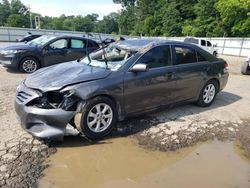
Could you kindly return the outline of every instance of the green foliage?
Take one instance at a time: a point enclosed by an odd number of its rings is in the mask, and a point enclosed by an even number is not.
[[[12,14],[8,17],[7,21],[7,25],[11,27],[22,27],[26,28],[29,27],[29,17],[24,15],[22,16],[21,16],[18,14]]]
[[[118,14],[116,13],[112,13],[107,16],[104,16],[103,20],[99,21],[98,24],[96,24],[95,32],[102,33],[110,33],[117,34],[119,32],[118,23]]]
[[[216,2],[216,7],[220,14],[221,18],[222,25],[225,33],[229,36],[240,36],[244,35],[246,36],[250,36],[250,16],[249,12],[250,8],[250,0],[218,0],[217,4]]]
[[[40,14],[41,26],[42,29],[48,29],[106,33],[112,33],[130,35],[155,36],[168,36],[166,37],[183,36],[214,37],[230,36],[228,37],[250,37],[250,0],[113,0],[114,3],[122,4],[123,9],[117,13],[111,13],[103,18],[102,20],[98,20],[98,14],[91,14],[84,16],[68,16],[62,15],[59,17],[42,17]],[[0,26],[30,27],[28,8],[19,0],[2,0],[0,3]],[[32,13],[32,20],[37,14],[36,13]]]
[[[7,19],[10,15],[10,4],[8,0],[3,0],[1,4],[0,2],[0,25],[5,25],[7,21]]]

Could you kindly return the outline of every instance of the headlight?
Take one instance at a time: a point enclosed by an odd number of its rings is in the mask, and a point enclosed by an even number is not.
[[[78,104],[79,98],[75,96],[74,97],[75,91],[73,90],[68,90],[63,92],[55,91],[51,91],[44,93],[43,94],[43,95],[27,104],[29,106],[34,106],[45,109],[55,109],[59,108],[63,109],[67,111],[75,111],[77,107],[77,102]]]
[[[24,51],[22,50],[2,50],[1,53],[3,55],[9,55],[18,53]]]

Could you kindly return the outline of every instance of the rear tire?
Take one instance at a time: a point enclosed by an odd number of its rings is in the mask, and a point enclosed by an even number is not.
[[[195,103],[199,106],[203,107],[207,107],[211,105],[214,101],[216,97],[218,90],[218,82],[214,80],[209,80],[211,81],[208,81],[202,89],[200,93],[198,101]]]
[[[117,121],[117,113],[114,102],[110,99],[106,97],[97,97],[87,102],[82,113],[80,125],[80,129],[79,131],[84,134],[87,138],[94,140],[100,139],[104,137],[110,133],[115,125]]]
[[[39,69],[40,68],[40,64],[37,59],[36,59],[32,57],[27,57],[23,59],[22,59],[19,66],[19,70],[22,72],[27,73],[32,73]]]
[[[244,62],[241,67],[241,73],[244,75],[250,75],[250,70],[249,63],[248,62]]]

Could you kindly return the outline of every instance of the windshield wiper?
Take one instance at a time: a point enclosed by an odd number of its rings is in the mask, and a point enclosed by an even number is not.
[[[104,59],[106,65],[106,69],[108,69],[108,61],[106,57],[106,50],[104,49],[105,47],[102,47]],[[100,32],[99,34],[99,39],[101,42],[103,46],[105,46],[105,45],[101,39]]]

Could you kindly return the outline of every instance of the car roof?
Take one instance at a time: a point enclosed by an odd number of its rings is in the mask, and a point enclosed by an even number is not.
[[[178,45],[194,46],[194,45],[178,41],[169,40],[159,39],[128,39],[126,40],[120,41],[115,44],[122,49],[130,51],[144,51],[145,49],[149,49],[155,46],[167,44]]]
[[[217,58],[211,54],[194,44],[190,43],[183,42],[179,41],[170,40],[158,39],[127,39],[127,40],[116,42],[115,45],[124,50],[127,51],[137,52],[144,53],[154,47],[157,46],[166,44],[167,45],[178,45],[183,46],[190,47],[196,50],[200,53],[205,57],[210,60],[217,60]]]
[[[51,36],[57,38],[57,39],[62,38],[73,38],[82,39],[94,41],[92,39],[80,36],[76,35],[67,35],[53,34],[49,34],[47,35],[42,35],[45,36]]]

